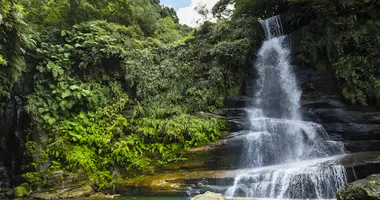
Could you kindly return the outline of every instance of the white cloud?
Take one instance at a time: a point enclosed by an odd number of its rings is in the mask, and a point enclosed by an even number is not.
[[[169,4],[168,5],[166,4],[162,6],[164,7],[173,8],[173,6]]]
[[[187,7],[180,8],[177,12],[177,14],[179,18],[179,23],[188,25],[193,27],[197,26],[197,20],[199,20],[201,18],[199,14],[195,11],[195,8],[200,5],[205,5],[207,10],[211,11],[212,7],[220,0],[191,0],[191,5]]]

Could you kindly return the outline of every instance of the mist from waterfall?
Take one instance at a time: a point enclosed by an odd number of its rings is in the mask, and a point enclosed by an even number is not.
[[[336,191],[346,186],[346,173],[344,167],[333,163],[335,159],[344,153],[343,143],[330,141],[328,135],[321,125],[315,123],[302,121],[300,110],[301,91],[297,85],[297,81],[290,62],[291,58],[291,53],[288,36],[282,36],[283,32],[280,17],[276,16],[260,22],[265,31],[266,39],[257,54],[257,60],[254,67],[258,74],[255,87],[256,91],[254,105],[249,111],[251,127],[249,134],[244,135],[244,150],[240,159],[239,168],[249,169],[235,177],[234,185],[225,192],[228,197],[246,197],[280,199],[328,199],[335,198]]]

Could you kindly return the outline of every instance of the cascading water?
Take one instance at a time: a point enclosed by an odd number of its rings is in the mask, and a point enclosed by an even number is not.
[[[299,111],[301,92],[297,85],[295,76],[292,72],[292,67],[290,63],[290,49],[287,38],[283,34],[280,17],[276,16],[261,22],[266,34],[266,39],[258,53],[257,60],[255,67],[259,75],[257,80],[254,107],[249,111],[250,115],[251,129],[250,133],[244,136],[244,152],[241,156],[240,168],[244,168],[240,174],[235,177],[234,185],[225,192],[228,197],[247,197],[281,199],[326,199],[335,198],[336,192],[346,185],[346,174],[343,166],[335,165],[334,161],[338,155],[344,154],[343,145],[339,142],[329,141],[329,137],[321,125],[314,123],[302,121]]]

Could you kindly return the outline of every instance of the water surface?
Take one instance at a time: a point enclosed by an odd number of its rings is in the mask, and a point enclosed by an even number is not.
[[[129,196],[131,197],[119,197],[112,199],[115,200],[188,200],[191,198],[181,197],[163,197],[145,196],[133,196],[135,197]],[[110,199],[92,198],[85,198],[81,199],[75,199],[78,200],[110,200]]]

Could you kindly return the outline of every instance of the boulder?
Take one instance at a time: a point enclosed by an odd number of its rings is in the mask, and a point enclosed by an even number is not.
[[[83,171],[76,174],[62,170],[54,171],[48,172],[49,173],[47,177],[45,185],[39,190],[34,192],[29,196],[33,199],[48,200],[57,199],[78,198],[87,197],[95,193],[91,186],[88,184],[88,180],[85,177]]]
[[[31,199],[46,200],[62,199],[75,198],[89,197],[90,195],[94,193],[94,191],[91,186],[88,185],[84,183],[76,185],[59,189],[46,191],[34,193],[30,196]]]
[[[378,200],[380,199],[380,174],[375,174],[377,175],[372,175],[364,179],[356,181],[350,184],[343,190],[339,192],[338,191],[337,198],[339,200]]]
[[[208,191],[206,193],[198,195],[190,199],[193,200],[226,200],[226,198],[221,194]]]
[[[345,156],[344,156],[336,162],[341,165],[345,166],[347,174],[347,180],[349,183],[367,177],[372,174],[375,174],[380,173],[380,152],[363,152],[359,153],[349,154]]]

